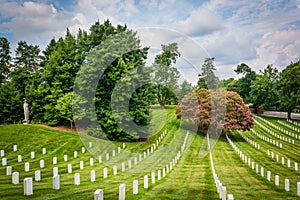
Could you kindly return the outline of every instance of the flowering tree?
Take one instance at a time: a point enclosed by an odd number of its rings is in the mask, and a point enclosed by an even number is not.
[[[229,91],[215,90],[213,91],[202,88],[203,89],[197,89],[183,98],[180,104],[177,108],[176,112],[177,118],[181,118],[181,120],[186,121],[192,122],[198,125],[198,130],[207,130],[210,125],[216,128],[221,129],[225,133],[231,130],[248,130],[254,127],[254,121],[248,106],[244,102],[242,98],[235,92]]]

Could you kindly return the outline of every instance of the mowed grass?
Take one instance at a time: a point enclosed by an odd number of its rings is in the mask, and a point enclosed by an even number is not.
[[[154,121],[152,124],[158,123],[157,127],[153,127],[151,138],[146,142],[126,143],[126,149],[122,149],[120,154],[117,153],[117,146],[122,147],[122,142],[114,142],[96,139],[85,135],[54,130],[44,127],[32,125],[6,125],[0,126],[0,149],[5,151],[5,156],[8,161],[8,166],[12,166],[14,171],[20,172],[20,184],[16,185],[11,184],[11,176],[6,176],[6,166],[0,166],[0,199],[93,199],[93,192],[98,189],[103,189],[105,199],[118,199],[118,188],[121,183],[126,183],[126,199],[213,199],[217,198],[216,192],[213,183],[211,171],[209,164],[209,158],[199,159],[200,146],[203,141],[203,137],[191,133],[187,143],[188,147],[172,171],[159,181],[157,179],[155,184],[151,184],[151,172],[155,172],[157,177],[157,171],[167,166],[176,155],[183,143],[186,131],[179,128],[179,124],[175,117],[175,111],[173,106],[163,110],[154,107],[152,114]],[[26,177],[34,177],[35,170],[41,170],[42,181],[33,183],[33,196],[27,197],[23,196],[23,179]],[[145,152],[148,148],[152,146],[166,128],[167,134],[154,152],[135,165],[134,164],[134,158]],[[53,166],[58,167],[60,177],[61,189],[57,191],[52,189]],[[139,195],[132,195],[132,184],[133,180],[139,180]],[[81,186],[74,186],[74,173],[80,172]],[[149,189],[143,189],[143,176],[149,175]],[[96,182],[90,183],[90,170],[96,170]],[[86,153],[81,153],[81,149],[86,143],[91,141],[94,146],[90,149],[86,146]],[[30,162],[30,172],[24,172],[24,162]],[[70,162],[73,166],[73,170],[72,174],[67,174],[67,166]],[[108,178],[103,179],[103,169],[108,167]],[[39,164],[41,159],[45,160],[45,169],[40,169]],[[114,176],[112,168],[115,164],[118,168],[118,174]],[[123,161],[126,165],[126,171],[121,173],[121,164]],[[84,170],[79,170],[79,162],[84,160]],[[17,155],[22,155],[24,160],[20,163],[17,162]],[[57,157],[58,161],[57,165],[52,164],[52,157]],[[94,166],[89,166],[89,159],[94,157]],[[64,154],[68,154],[68,161],[64,163],[63,158]],[[42,149],[44,146],[47,150],[47,154],[42,156]],[[18,152],[13,152],[13,145],[18,145]],[[30,159],[30,152],[35,152],[35,159]],[[106,153],[110,153],[110,160],[106,161],[105,157]],[[132,168],[128,169],[128,160],[132,160]],[[78,152],[78,157],[74,159],[73,154],[74,150]],[[97,159],[101,154],[103,162],[99,163]],[[116,150],[116,156],[112,158],[112,150]],[[165,121],[162,120],[162,114]]]

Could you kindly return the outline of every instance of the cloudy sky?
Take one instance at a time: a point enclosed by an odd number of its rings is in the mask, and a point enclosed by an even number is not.
[[[136,0],[35,0],[31,1],[13,0],[0,0],[0,36],[8,37],[13,51],[18,41],[25,40],[31,44],[37,44],[43,49],[53,37],[64,36],[67,26],[74,33],[80,28],[87,30],[97,19],[101,22],[108,18],[114,24],[126,24],[129,28],[138,31],[143,45],[152,46],[151,52],[157,52],[161,43],[166,44],[172,42],[178,42],[182,57],[176,65],[182,74],[183,78],[191,82],[195,83],[204,58],[209,57],[215,57],[215,65],[221,78],[237,77],[233,71],[239,63],[244,62],[257,72],[268,64],[272,64],[281,70],[291,62],[300,61],[300,0],[218,0]]]

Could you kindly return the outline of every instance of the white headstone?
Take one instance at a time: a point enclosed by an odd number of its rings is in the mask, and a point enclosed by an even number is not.
[[[126,146],[125,143],[123,143],[123,150]]]
[[[30,166],[29,162],[27,162],[24,164],[25,172],[29,172],[30,168]]]
[[[64,157],[64,162],[67,162],[68,160],[68,155],[65,154]]]
[[[226,188],[227,187],[222,186],[222,195],[221,196],[222,200],[226,200],[227,193]]]
[[[74,158],[77,158],[78,154],[78,152],[76,151],[74,151]]]
[[[6,166],[7,164],[7,158],[2,158],[2,166]]]
[[[94,166],[94,159],[92,158],[90,158],[90,166]]]
[[[44,162],[44,160],[40,160],[40,168],[44,168],[45,167]]]
[[[139,161],[142,161],[142,154],[140,154],[139,157]]]
[[[113,174],[116,175],[117,175],[117,166],[113,166]]]
[[[163,168],[162,173],[162,177],[165,177],[166,176],[166,172],[165,168]]]
[[[53,157],[53,165],[56,165],[57,163],[57,157]]]
[[[41,174],[40,170],[36,170],[35,173],[35,181],[37,181],[37,182],[41,181]]]
[[[92,142],[89,142],[89,148],[92,148]]]
[[[152,184],[155,184],[155,172],[152,172],[151,175],[151,180]]]
[[[107,178],[108,174],[108,172],[107,168],[104,168],[103,171],[103,178]]]
[[[22,162],[22,155],[18,155],[18,162]]]
[[[275,185],[278,186],[279,186],[279,175],[275,175]]]
[[[300,196],[300,182],[297,182],[297,196]]]
[[[158,174],[157,179],[160,180],[161,180],[161,170],[158,170]]]
[[[144,176],[144,188],[147,189],[148,189],[148,176],[146,176],[148,175]]]
[[[121,167],[121,171],[124,172],[125,170],[125,163],[123,162]]]
[[[282,165],[284,165],[285,164],[284,157],[282,157]]]
[[[45,155],[46,153],[46,148],[42,148],[42,154]]]
[[[138,161],[137,157],[134,157],[134,165],[136,165]]]
[[[24,182],[24,195],[26,196],[33,195],[33,187],[32,178],[30,177],[26,178],[25,177],[23,184]]]
[[[291,166],[290,160],[287,160],[287,165],[289,169]]]
[[[13,145],[13,151],[16,152],[17,150],[17,145]]]
[[[31,152],[31,159],[34,159],[35,157],[35,152]]]
[[[57,175],[53,177],[53,189],[55,190],[59,190],[60,188],[60,177],[61,176]]]
[[[99,163],[102,163],[102,156],[98,156],[98,159]]]
[[[134,180],[133,183],[133,194],[138,194],[138,180]]]
[[[74,185],[80,185],[80,174],[79,173],[75,173],[74,176]]]
[[[112,156],[115,157],[116,153],[114,149],[112,152]]]
[[[121,149],[122,148],[118,147],[118,153],[121,153]]]
[[[58,167],[54,167],[53,170],[53,177],[58,175]]]
[[[5,153],[4,150],[1,150],[0,152],[0,156],[3,157],[4,157]]]
[[[101,189],[99,189],[95,191],[94,194],[94,200],[103,200],[103,190]]]
[[[12,174],[12,166],[7,166],[6,170],[6,174],[7,176],[11,176]]]
[[[91,182],[95,182],[96,177],[95,172],[95,170],[91,170],[90,174]]]
[[[106,160],[109,160],[109,153],[106,153]]]
[[[285,179],[285,191],[290,191],[290,184],[289,179]]]
[[[68,173],[72,173],[72,164],[68,164],[67,166],[68,170]]]
[[[80,161],[80,168],[81,170],[84,169],[84,162],[82,161]]]
[[[269,171],[267,171],[267,180],[270,181],[271,179],[271,172]]]
[[[125,200],[126,189],[126,185],[124,184],[120,184],[119,189],[119,200]]]
[[[264,169],[265,168],[261,167],[261,174],[262,178],[264,175]]]
[[[295,171],[298,171],[298,163],[295,162],[294,167]]]
[[[85,151],[85,147],[82,147],[82,152],[84,155]]]
[[[12,175],[12,184],[19,184],[19,172],[13,172]]]
[[[130,170],[131,166],[131,160],[128,160],[128,167]]]
[[[228,200],[234,200],[234,198],[232,194],[228,194]]]
[[[259,173],[259,167],[257,163],[256,166],[256,173]]]

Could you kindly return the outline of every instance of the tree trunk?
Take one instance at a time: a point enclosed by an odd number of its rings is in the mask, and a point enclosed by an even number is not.
[[[292,111],[288,111],[287,113],[287,117],[290,121],[291,119],[291,115]]]
[[[72,121],[70,121],[71,129],[73,129],[73,126]]]

